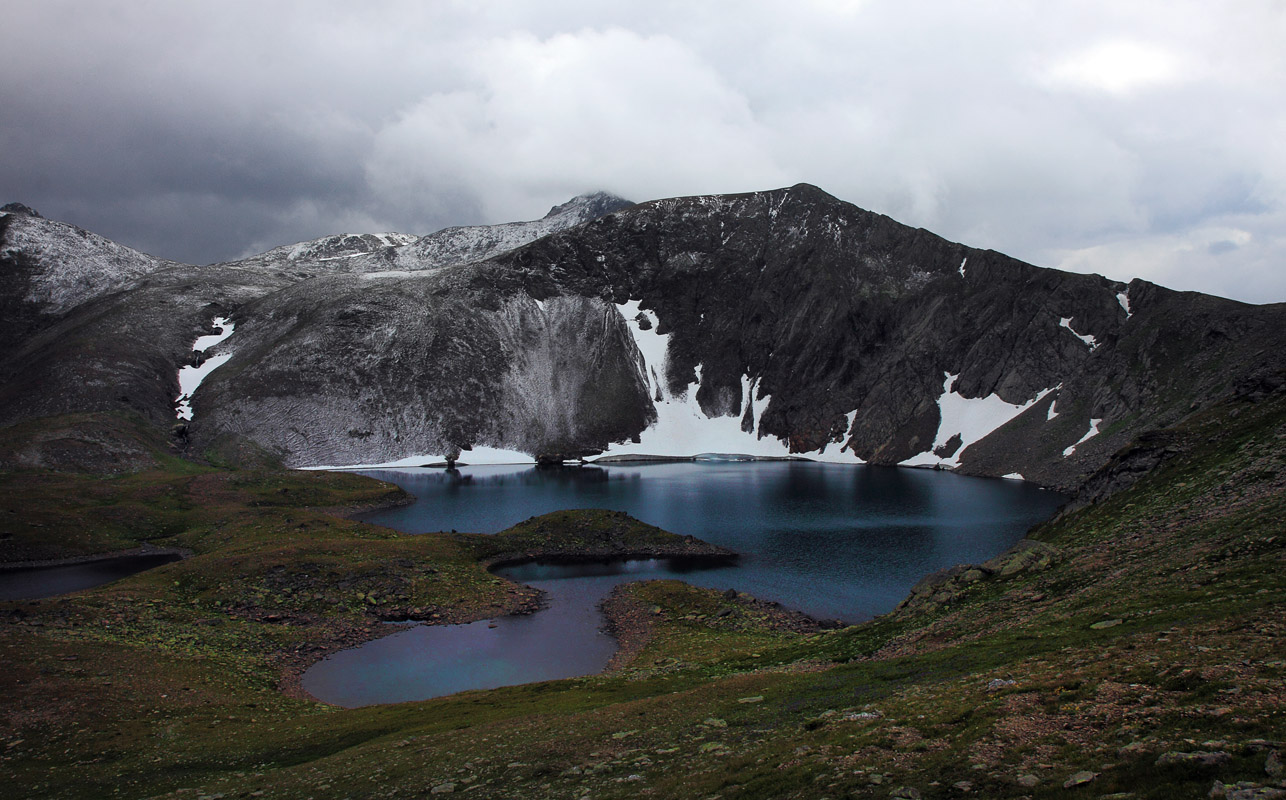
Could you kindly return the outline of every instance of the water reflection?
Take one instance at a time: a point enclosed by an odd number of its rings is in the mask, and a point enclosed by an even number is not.
[[[1033,524],[1048,517],[1064,498],[1018,481],[969,478],[936,471],[795,462],[683,463],[541,468],[526,465],[463,467],[457,476],[438,469],[380,470],[366,473],[399,484],[419,499],[416,504],[371,513],[363,519],[410,532],[449,530],[493,533],[536,515],[562,509],[591,507],[617,510],[676,533],[693,535],[744,554],[739,565],[698,573],[691,582],[742,589],[820,617],[857,621],[890,610],[921,576],[945,566],[986,560],[1010,546]]]
[[[615,650],[614,640],[602,633],[598,604],[619,582],[671,577],[714,589],[735,588],[817,616],[855,622],[891,609],[923,575],[948,565],[985,560],[1009,547],[1033,524],[1050,516],[1064,498],[1020,482],[967,478],[940,472],[794,462],[750,463],[706,462],[537,469],[531,466],[465,467],[458,470],[376,470],[367,474],[399,484],[418,498],[414,505],[367,514],[366,520],[412,532],[452,529],[493,533],[534,515],[567,508],[594,507],[618,510],[677,533],[694,535],[743,554],[738,564],[704,568],[653,560],[591,565],[519,565],[498,571],[503,575],[546,591],[550,607],[534,615],[456,626],[419,626],[336,655],[312,667],[303,678],[304,688],[325,701],[351,706],[427,698],[463,691],[601,672]]]
[[[180,559],[178,554],[163,553],[157,554],[122,556],[64,565],[6,570],[0,571],[0,601],[39,599],[72,592],[100,585]]]

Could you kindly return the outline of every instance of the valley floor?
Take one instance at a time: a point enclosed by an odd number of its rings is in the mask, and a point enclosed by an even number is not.
[[[825,632],[765,604],[670,582],[631,584],[607,604],[627,646],[609,674],[359,710],[338,710],[301,696],[290,678],[327,652],[379,634],[381,620],[414,617],[459,622],[534,607],[535,593],[489,574],[486,564],[540,551],[651,552],[680,544],[653,528],[606,515],[552,514],[495,537],[442,534],[407,536],[314,510],[395,501],[399,490],[358,476],[200,467],[161,454],[152,470],[108,478],[46,472],[0,472],[5,530],[0,559],[15,561],[124,549],[143,541],[190,550],[192,557],[98,589],[50,600],[1,604],[0,763],[10,797],[416,797],[451,794],[486,797],[847,798],[1285,796],[1280,753],[1286,727],[1286,563],[1286,396],[1227,403],[1163,433],[1164,463],[1126,491],[1040,526],[1030,534],[1035,554],[924,585],[900,610],[860,626]]]

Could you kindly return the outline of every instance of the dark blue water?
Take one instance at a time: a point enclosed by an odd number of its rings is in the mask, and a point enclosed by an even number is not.
[[[619,510],[666,529],[727,547],[743,554],[737,565],[697,570],[676,570],[664,561],[578,567],[527,565],[499,571],[505,576],[546,590],[551,608],[528,617],[511,617],[465,626],[419,626],[337,655],[313,667],[304,677],[304,688],[322,700],[348,706],[426,698],[465,690],[601,672],[615,648],[612,639],[600,632],[601,618],[595,606],[617,583],[671,577],[715,589],[735,588],[818,617],[857,622],[892,609],[921,577],[945,566],[983,561],[1007,549],[1034,524],[1049,517],[1065,498],[1019,481],[969,478],[936,471],[795,462],[691,463],[545,469],[528,466],[476,467],[453,470],[377,470],[366,474],[401,485],[418,498],[414,505],[370,513],[363,519],[406,531],[497,532],[532,516],[560,509],[592,507]]]
[[[529,466],[477,467],[450,474],[443,470],[388,470],[366,473],[402,486],[418,498],[417,504],[366,514],[364,520],[415,533],[431,531],[496,532],[535,515],[561,509],[594,507],[618,510],[675,533],[692,535],[743,554],[739,565],[684,576],[696,585],[737,588],[820,617],[859,621],[892,609],[920,577],[944,566],[984,561],[1011,546],[1035,523],[1049,517],[1065,498],[1020,481],[972,478],[937,471],[796,462],[753,463],[694,463],[542,469]]]
[[[66,565],[8,570],[0,570],[0,600],[6,601],[35,599],[63,594],[97,586],[167,563],[179,560],[180,556],[176,554],[149,554],[125,556]]]

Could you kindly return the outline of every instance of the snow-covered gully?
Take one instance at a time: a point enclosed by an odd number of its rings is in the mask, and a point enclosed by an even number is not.
[[[189,422],[193,417],[191,402],[193,394],[208,375],[231,358],[231,351],[213,355],[206,358],[197,366],[188,365],[181,368],[178,374],[180,393],[175,399],[176,417]],[[225,317],[215,317],[212,322],[212,327],[218,329],[218,333],[201,336],[195,340],[192,348],[194,352],[202,353],[220,344],[234,333],[235,324]]]

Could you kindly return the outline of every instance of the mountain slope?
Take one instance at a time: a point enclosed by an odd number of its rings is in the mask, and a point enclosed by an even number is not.
[[[228,437],[249,437],[295,466],[435,458],[486,445],[546,458],[688,448],[953,467],[977,475],[1020,475],[1053,487],[1074,488],[1141,431],[1174,423],[1248,382],[1271,381],[1286,363],[1286,306],[1252,306],[1209,296],[1050,270],[951,242],[801,185],[769,192],[662,200],[634,206],[605,194],[580,197],[536,222],[453,229],[422,237],[382,234],[330,237],[207,268],[155,264],[118,290],[119,278],[105,283],[95,301],[47,313],[46,330],[26,337],[0,367],[10,381],[0,393],[0,424],[47,414],[127,408],[159,423],[172,418],[178,366],[202,358],[190,349],[215,317],[231,317],[237,333],[217,347],[228,362],[210,373],[194,397],[195,420],[180,432],[195,456]],[[11,259],[31,259],[28,251],[5,240]]]
[[[364,234],[342,234],[276,248],[259,255],[225,265],[258,270],[281,270],[360,273],[387,271],[420,271],[482,260],[631,205],[628,201],[603,191],[579,196],[553,208],[540,220],[471,226],[451,227],[423,236],[394,233]]]

